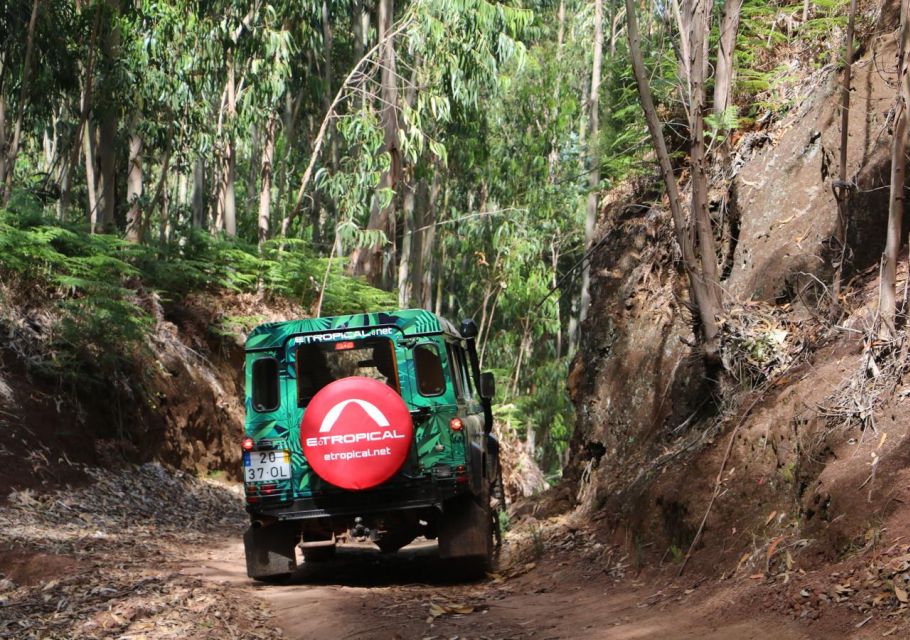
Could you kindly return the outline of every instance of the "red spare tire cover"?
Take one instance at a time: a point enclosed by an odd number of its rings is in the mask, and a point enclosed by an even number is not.
[[[413,423],[407,405],[396,391],[379,380],[363,377],[348,377],[330,383],[315,395],[306,408],[300,427],[302,448],[310,466],[322,479],[340,488],[358,490],[374,487],[386,481],[399,471],[407,458],[414,435]]]

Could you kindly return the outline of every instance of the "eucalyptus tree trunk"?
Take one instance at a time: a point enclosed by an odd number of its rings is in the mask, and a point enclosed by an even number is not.
[[[261,177],[261,183],[258,214],[258,240],[260,248],[270,238],[271,196],[273,173],[273,162],[276,132],[278,117],[272,112],[266,125],[264,142],[262,152]]]
[[[902,240],[902,220],[904,212],[904,199],[907,142],[907,111],[910,106],[910,72],[908,72],[908,60],[910,53],[910,0],[902,0],[901,4],[898,64],[898,92],[891,152],[891,180],[886,245],[883,257],[880,299],[880,310],[881,318],[880,337],[887,339],[896,336],[896,268],[899,250]]]
[[[439,218],[437,207],[442,186],[441,167],[438,160],[435,165],[432,182],[428,193],[427,206],[422,217],[422,226],[420,243],[421,249],[420,263],[421,265],[420,294],[421,307],[428,310],[433,310],[433,281],[437,252],[437,222]],[[443,244],[438,262],[445,262],[445,247]],[[448,195],[446,191],[446,195],[443,199],[443,211],[445,211]]]
[[[196,160],[194,164],[193,179],[192,202],[192,227],[195,229],[200,229],[204,227],[205,219],[205,206],[204,202],[205,184],[205,162],[204,158],[200,156]]]
[[[4,85],[6,66],[0,67],[0,184],[5,184],[7,161],[8,144],[7,137],[7,118],[6,111],[7,109],[4,91]]]
[[[59,216],[61,220],[65,218],[68,212],[71,198],[72,172],[79,160],[80,150],[84,148],[85,131],[92,102],[94,75],[94,56],[96,43],[100,26],[100,5],[96,9],[92,29],[90,33],[79,107],[79,119],[71,145],[69,160],[65,164],[65,172],[62,181],[62,189],[59,207]],[[94,182],[92,182],[91,190],[92,194],[94,190]],[[90,210],[94,210],[93,204]]]
[[[835,247],[841,254],[836,258],[835,271],[832,284],[832,301],[829,317],[835,323],[841,314],[840,297],[844,264],[846,256],[846,238],[849,212],[848,207],[849,196],[852,190],[851,185],[847,179],[847,165],[850,98],[852,75],[853,43],[857,0],[851,0],[848,18],[844,71],[841,94],[840,151],[838,180],[832,186],[838,209],[838,213],[834,236]]]
[[[385,207],[381,206],[379,194],[385,190],[397,190],[401,169],[401,163],[398,137],[399,125],[398,105],[399,99],[396,78],[396,58],[393,41],[385,39],[391,28],[394,9],[394,0],[379,0],[377,20],[379,41],[383,43],[381,47],[381,83],[380,98],[382,103],[381,118],[385,141],[384,150],[390,157],[390,168],[381,174],[376,196],[374,197],[367,229],[383,231],[386,237],[387,243],[395,243],[395,197]],[[368,247],[355,250],[352,256],[353,271],[355,275],[364,275],[373,285],[387,285],[389,279],[384,258],[385,248],[381,242]]]
[[[33,0],[32,8],[26,38],[26,46],[18,98],[17,113],[13,126],[12,138],[6,151],[7,158],[0,170],[0,179],[4,185],[3,203],[7,204],[11,196],[12,184],[21,138],[22,123],[25,110],[25,105],[32,76],[31,67],[34,45],[34,36],[38,12],[40,7],[40,0]],[[0,149],[4,149],[1,144]],[[5,131],[5,122],[3,127]]]
[[[402,235],[398,269],[398,303],[400,308],[409,308],[412,292],[412,281],[410,271],[412,256],[412,249],[414,242],[414,232],[415,188],[407,186],[403,189],[402,200]]]
[[[599,95],[600,91],[603,44],[603,0],[595,0],[593,56],[590,95],[588,103],[589,115],[588,163],[589,172],[588,179],[589,193],[587,198],[585,224],[585,252],[589,251],[592,245],[597,217],[600,178],[599,159],[592,150],[596,151],[599,128]],[[579,319],[582,323],[587,316],[591,301],[590,292],[590,259],[585,264],[582,275],[580,313]]]
[[[708,363],[716,363],[719,357],[719,345],[720,331],[718,317],[722,310],[719,285],[716,279],[716,267],[713,280],[704,271],[706,264],[710,265],[715,259],[712,253],[707,260],[699,261],[695,249],[695,234],[690,233],[660,122],[650,91],[648,74],[643,62],[638,25],[633,0],[625,0],[628,37],[633,71],[647,125],[657,158],[668,199],[674,225],[675,236],[683,257],[683,264],[688,277],[691,296],[697,311],[703,334],[704,354]],[[695,72],[692,84],[693,89],[698,85],[697,81],[704,68],[701,64],[704,48],[693,46],[692,67],[699,66],[702,71]],[[702,252],[710,250],[713,246],[712,242],[701,245]],[[693,184],[693,205],[699,201]],[[694,99],[692,107],[695,112],[694,106],[703,104],[703,98],[701,103]],[[700,109],[695,119],[700,121]],[[693,135],[693,150],[697,146]],[[693,215],[697,219],[699,214],[696,210]],[[696,47],[703,53],[695,52]]]
[[[92,143],[94,137],[92,124],[88,121],[83,129],[83,153],[85,161],[86,184],[87,188],[88,217],[91,233],[98,233],[100,229],[99,204],[96,189],[96,182],[94,152]]]
[[[722,116],[732,104],[732,86],[734,78],[734,51],[741,13],[741,9],[743,0],[725,0],[721,17],[714,80],[715,80],[713,109],[716,116]]]
[[[118,109],[113,100],[107,100],[102,105],[98,130],[99,142],[96,152],[99,158],[98,175],[98,229],[107,233],[114,231],[114,218],[116,202],[117,132],[119,124]],[[113,17],[109,25],[108,37],[102,43],[102,49],[107,66],[114,66],[120,58],[121,40],[119,28],[116,23],[116,18],[120,12],[120,0],[106,0]]]
[[[323,70],[323,105],[326,115],[330,109],[334,93],[332,88],[334,39],[331,24],[331,19],[328,0],[323,0],[321,9],[324,59]],[[328,133],[329,141],[331,166],[337,171],[339,158],[337,138],[334,134],[334,126],[330,125]]]
[[[127,200],[129,204],[126,223],[126,239],[133,243],[141,243],[143,225],[140,201],[143,189],[143,177],[142,158],[143,142],[137,127],[137,119],[134,115],[131,131],[129,147],[127,189]]]
[[[227,77],[225,88],[224,108],[226,112],[226,121],[219,175],[217,213],[213,232],[223,231],[230,236],[236,236],[236,211],[235,188],[236,164],[233,129],[236,117],[236,94],[234,52],[229,48],[227,52],[227,61],[226,65]]]
[[[550,183],[554,184],[556,180],[556,169],[559,157],[558,136],[555,126],[550,141],[550,151],[548,157],[548,175]],[[565,26],[566,9],[565,4],[565,0],[560,0],[557,17],[558,21],[558,28],[556,58],[558,64],[562,60]],[[562,85],[562,73],[556,75],[556,81],[553,96],[553,105],[550,110],[549,119],[551,123],[555,122],[558,115],[559,101]]]
[[[688,4],[692,13],[687,12],[691,31],[690,45],[692,58],[690,66],[691,80],[691,102],[689,106],[690,152],[691,185],[692,195],[691,216],[695,223],[703,275],[711,297],[719,303],[720,293],[715,242],[709,216],[706,150],[703,115],[706,109],[706,91],[705,84],[708,62],[706,58],[707,28],[710,23],[710,0],[690,0]]]

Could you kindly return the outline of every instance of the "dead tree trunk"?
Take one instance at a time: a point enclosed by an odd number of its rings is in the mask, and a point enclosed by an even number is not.
[[[718,282],[709,279],[702,269],[712,261],[699,261],[696,254],[693,235],[689,231],[661,126],[649,87],[649,77],[645,68],[640,45],[640,38],[633,0],[625,0],[626,7],[627,29],[632,65],[645,118],[657,157],[674,224],[674,232],[683,257],[683,264],[688,277],[692,299],[702,327],[705,358],[714,364],[719,356],[719,329],[718,316],[722,310]],[[703,251],[709,248],[702,245]]]
[[[880,337],[889,338],[894,337],[896,330],[896,267],[898,254],[902,239],[902,221],[904,210],[904,195],[906,160],[907,110],[910,105],[910,74],[908,74],[908,55],[910,51],[910,0],[902,0],[900,19],[900,40],[898,58],[898,92],[891,153],[891,181],[886,245],[883,257],[880,299],[880,312],[881,318]]]

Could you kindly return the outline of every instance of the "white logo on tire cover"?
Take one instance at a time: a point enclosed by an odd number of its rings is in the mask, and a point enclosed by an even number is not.
[[[359,405],[378,426],[383,427],[387,427],[391,425],[385,415],[374,405],[367,401],[359,399],[348,399],[337,404],[329,410],[323,419],[318,433],[327,433],[331,431],[346,406],[353,403]]]

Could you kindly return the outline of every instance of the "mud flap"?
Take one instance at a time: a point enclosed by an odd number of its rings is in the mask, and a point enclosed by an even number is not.
[[[244,544],[248,576],[255,579],[267,579],[282,576],[293,572],[296,568],[296,559],[295,548],[299,538],[298,527],[293,523],[286,523],[282,522],[263,527],[249,527],[244,535]]]
[[[492,521],[489,509],[485,509],[470,496],[464,496],[445,503],[438,533],[439,547],[439,555],[440,559],[473,558],[487,562],[492,554]]]

